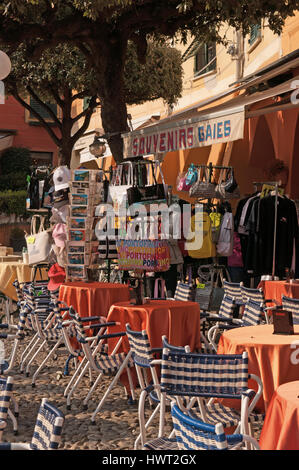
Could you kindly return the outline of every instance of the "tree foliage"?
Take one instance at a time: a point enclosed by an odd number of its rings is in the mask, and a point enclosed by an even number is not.
[[[267,19],[270,28],[276,33],[281,32],[285,19],[298,9],[298,1],[287,0],[170,0],[166,1],[156,0],[50,0],[4,0],[0,6],[0,40],[13,45],[39,38],[41,42],[32,46],[32,57],[38,58],[44,48],[50,47],[54,48],[60,43],[67,43],[78,47],[85,57],[90,67],[94,67],[97,84],[97,93],[101,101],[101,114],[104,131],[110,135],[109,142],[113,154],[117,160],[122,160],[122,146],[121,133],[128,130],[127,119],[125,83],[125,63],[129,40],[136,44],[138,60],[144,63],[149,40],[175,37],[185,41],[189,33],[205,41],[225,41],[220,32],[223,24],[242,30],[245,35],[253,24],[259,23],[263,19]]]

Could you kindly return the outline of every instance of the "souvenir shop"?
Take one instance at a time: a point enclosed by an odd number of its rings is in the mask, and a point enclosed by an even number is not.
[[[160,161],[140,156],[134,156],[107,171],[81,168],[72,171],[64,165],[54,169],[44,168],[35,169],[28,184],[27,206],[33,213],[30,234],[26,236],[28,264],[36,266],[48,266],[49,277],[54,276],[62,282],[86,282],[101,281],[129,283],[133,297],[142,303],[145,298],[177,298],[180,287],[186,286],[202,307],[217,309],[223,297],[223,279],[253,287],[264,279],[280,279],[294,277],[296,270],[296,243],[298,235],[298,220],[294,201],[287,197],[276,176],[280,176],[284,169],[278,168],[278,173],[273,180],[255,183],[255,192],[242,197],[233,167],[209,164],[190,164],[186,171],[177,175],[176,188],[171,188],[164,179]],[[203,235],[202,242],[195,250],[192,246],[192,236],[200,231]],[[163,237],[163,207],[169,218],[168,233]],[[200,223],[196,225],[195,206],[202,208]],[[114,208],[109,219],[106,207]],[[188,230],[186,232],[186,213]]]

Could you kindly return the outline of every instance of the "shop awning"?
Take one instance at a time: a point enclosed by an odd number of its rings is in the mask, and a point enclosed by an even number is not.
[[[263,91],[250,94],[243,94],[233,98],[221,104],[200,111],[199,109],[203,106],[203,102],[196,105],[192,108],[167,118],[160,120],[159,123],[128,133],[122,134],[124,145],[124,158],[128,158],[139,155],[148,155],[160,153],[165,153],[178,150],[185,150],[197,147],[209,146],[216,143],[220,143],[231,142],[243,138],[244,128],[244,123],[248,113],[250,113],[250,105],[290,92],[294,90],[293,86],[295,81],[299,79],[299,75],[281,84]],[[279,110],[279,103],[273,110]],[[254,78],[252,82],[257,81]]]

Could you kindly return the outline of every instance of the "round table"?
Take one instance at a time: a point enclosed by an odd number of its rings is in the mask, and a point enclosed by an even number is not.
[[[22,262],[0,262],[0,290],[3,294],[11,299],[16,301],[18,300],[16,290],[12,283],[17,280],[21,283],[28,282],[32,281],[33,273],[33,267],[29,265]],[[41,280],[41,277],[39,271],[37,271],[36,276],[36,280]],[[42,275],[44,272],[42,269]],[[47,275],[45,278],[47,279]]]
[[[68,306],[72,306],[77,313],[82,317],[91,316],[107,316],[107,315],[112,304],[119,301],[125,301],[129,300],[129,289],[128,285],[116,283],[84,282],[66,282],[60,286],[59,293],[59,300],[64,301]]]
[[[295,381],[293,382],[286,383],[278,387],[273,396],[268,408],[259,441],[261,450],[299,450],[299,381]]]
[[[261,411],[266,410],[277,387],[285,383],[298,379],[299,375],[299,325],[294,326],[295,335],[281,335],[273,334],[273,325],[256,325],[258,326],[243,327],[225,331],[220,338],[217,350],[218,354],[240,354],[244,351],[248,351],[248,357],[249,373],[255,374],[261,378],[263,385],[263,397],[256,406]],[[256,389],[254,381],[249,381],[250,387]]]
[[[265,299],[271,299],[276,300],[281,306],[282,300],[283,295],[288,297],[295,298],[299,299],[299,283],[292,283],[284,281],[262,281],[259,285],[263,290]]]
[[[109,321],[119,321],[121,326],[109,328],[109,332],[122,331],[126,331],[126,323],[129,323],[131,328],[136,331],[146,330],[148,334],[150,343],[152,348],[160,348],[162,345],[162,336],[165,335],[170,343],[176,346],[181,346],[190,345],[191,350],[201,347],[200,336],[200,309],[198,304],[194,302],[166,300],[151,300],[143,305],[132,305],[128,302],[119,302],[111,306],[107,319]],[[128,350],[129,346],[127,342]]]

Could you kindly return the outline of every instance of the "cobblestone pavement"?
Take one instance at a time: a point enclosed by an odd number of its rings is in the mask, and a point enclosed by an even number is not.
[[[38,362],[33,363],[28,377],[19,372],[19,360],[11,374],[14,378],[14,387],[13,396],[19,403],[18,434],[14,435],[11,421],[9,420],[2,439],[7,442],[30,442],[32,435],[39,406],[43,397],[47,398],[65,414],[65,421],[60,449],[65,450],[133,450],[135,440],[139,432],[138,411],[138,388],[136,392],[136,404],[129,404],[124,388],[119,382],[111,392],[101,411],[97,414],[95,424],[91,424],[91,417],[103,394],[110,380],[110,377],[104,377],[101,385],[99,385],[90,398],[87,411],[83,409],[82,403],[89,390],[89,376],[85,377],[79,385],[72,399],[70,411],[67,408],[64,390],[70,379],[73,369],[70,369],[70,376],[66,377],[59,373],[63,371],[67,355],[59,355],[56,360],[50,360],[48,366],[42,370],[37,379],[35,388],[32,388],[31,383],[32,376],[45,353],[39,355]],[[152,431],[156,430],[153,425]]]

